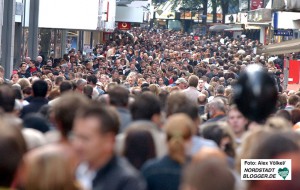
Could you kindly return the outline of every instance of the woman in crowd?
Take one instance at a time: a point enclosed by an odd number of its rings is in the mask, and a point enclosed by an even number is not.
[[[168,155],[160,159],[147,162],[142,168],[142,173],[146,180],[148,185],[148,190],[178,190],[180,181],[182,167],[186,164],[187,160],[187,152],[189,149],[191,142],[191,138],[193,134],[193,122],[187,115],[183,114],[175,114],[169,117],[164,127],[167,137]]]

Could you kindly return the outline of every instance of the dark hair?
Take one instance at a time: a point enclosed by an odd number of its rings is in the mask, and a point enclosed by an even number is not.
[[[87,76],[87,82],[89,83],[93,83],[91,84],[96,85],[97,81],[97,77],[94,75],[91,75]]]
[[[153,115],[158,114],[160,114],[161,111],[160,106],[160,102],[157,96],[150,92],[144,92],[142,95],[138,96],[134,102],[131,106],[130,109],[132,116],[133,120],[143,120],[143,119],[147,120],[151,120]]]
[[[184,94],[180,92],[178,92],[170,94],[167,100],[167,112],[166,110],[167,117],[176,113],[183,113],[187,115],[193,120],[197,119],[199,117],[198,113],[198,109],[196,104],[190,101]]]
[[[92,99],[93,89],[94,88],[90,85],[86,85],[85,87],[84,85],[83,92],[88,98]]]
[[[45,97],[48,91],[48,86],[47,82],[46,82],[42,80],[38,80],[34,82],[32,86],[33,93],[34,97]]]
[[[220,146],[222,145],[221,143],[223,138],[229,137],[229,138],[231,137],[229,133],[223,128],[221,127],[219,123],[215,122],[211,122],[213,123],[209,123],[204,127],[203,125],[202,135],[205,139],[209,139],[212,140],[221,148]],[[233,142],[226,144],[223,151],[229,156],[231,157],[235,157],[235,150],[233,144]]]
[[[143,164],[148,160],[152,158],[155,158],[156,154],[155,153],[155,147],[153,138],[151,134],[152,133],[147,130],[143,130],[138,129],[134,130],[129,130],[127,133],[124,146],[124,155],[128,160],[135,168],[140,169]]]
[[[290,112],[286,110],[281,110],[277,111],[275,115],[276,117],[280,117],[286,119],[287,121],[291,121],[292,123],[292,120]]]
[[[287,103],[287,97],[286,96],[282,94],[278,94],[277,105],[278,109],[284,109],[286,107]]]
[[[270,135],[265,136],[262,142],[260,142],[260,145],[255,147],[257,148],[253,151],[252,159],[271,159],[283,153],[296,152],[300,150],[299,146],[297,143],[299,136],[297,133],[291,132],[284,132],[280,131],[282,132],[273,133],[269,134]]]
[[[114,106],[119,106],[123,107],[128,105],[129,95],[129,91],[124,87],[121,86],[117,86],[108,91],[109,96],[110,104]]]
[[[53,106],[54,115],[55,119],[59,126],[58,126],[63,136],[66,137],[72,129],[73,125],[73,120],[75,119],[76,111],[80,108],[88,104],[88,99],[84,96],[80,94],[76,93],[69,92],[62,95]]]
[[[300,121],[300,109],[294,109],[290,111],[291,115],[291,121],[294,125]]]
[[[119,120],[118,114],[115,110],[110,107],[105,106],[101,106],[96,103],[92,103],[94,104],[90,104],[81,108],[76,117],[77,118],[91,118],[89,117],[97,118],[99,122],[99,132],[103,134],[107,133],[111,133],[116,134],[119,132],[120,121]]]
[[[39,131],[43,133],[45,133],[50,130],[50,127],[48,122],[44,116],[40,113],[28,113],[23,119],[24,127],[27,128],[31,128]]]
[[[6,120],[1,118],[0,127],[0,156],[0,186],[3,187],[11,187],[12,184],[15,177],[16,172],[22,159],[22,158],[26,151],[26,144],[21,132],[20,129],[15,126],[9,121],[4,121]]]
[[[14,110],[15,100],[15,93],[11,86],[4,84],[0,86],[0,107],[6,112],[12,112]]]
[[[189,86],[195,87],[195,89],[198,85],[199,79],[197,76],[193,75],[191,76],[190,76],[188,80]]]
[[[13,88],[15,99],[19,99],[19,100],[23,99],[23,95],[21,89],[19,88],[14,88],[13,86]]]
[[[19,67],[21,68],[24,64],[27,65],[25,62],[22,62]]]
[[[60,91],[61,94],[65,92],[69,91],[73,89],[73,86],[71,82],[69,81],[63,81],[60,85],[59,87]]]
[[[55,85],[57,85],[57,87],[60,83],[64,81],[64,78],[61,76],[57,76],[55,79]]]
[[[28,87],[30,86],[26,87],[23,89],[23,94],[30,95],[32,94],[32,87]],[[48,88],[48,87],[47,86],[47,88]]]

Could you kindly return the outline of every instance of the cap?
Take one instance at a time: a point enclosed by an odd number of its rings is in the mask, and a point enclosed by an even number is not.
[[[182,78],[178,78],[175,83],[178,84],[183,83],[187,83],[186,79]]]
[[[106,58],[102,55],[98,55],[100,56],[97,56],[97,58]]]

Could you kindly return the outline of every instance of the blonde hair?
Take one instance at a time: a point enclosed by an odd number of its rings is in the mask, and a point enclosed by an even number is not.
[[[155,84],[151,84],[149,87],[150,91],[155,95],[156,95],[157,97],[160,92],[160,88]]]
[[[19,79],[17,83],[21,86],[21,90],[22,90],[27,87],[31,87],[30,81],[26,78],[23,78]]]
[[[65,156],[62,150],[58,148],[53,146],[44,147],[34,150],[27,155],[25,161],[26,168],[24,185],[24,189],[37,190],[43,189],[44,190],[76,190],[80,189],[75,182],[75,178],[72,173],[71,164]]]
[[[185,142],[191,138],[192,137],[194,124],[192,120],[185,114],[175,114],[171,116],[170,116],[167,121],[164,127],[164,129],[167,135],[167,143],[168,147],[169,155],[172,159],[182,164],[185,162],[186,157],[185,152],[186,152],[185,147]]]

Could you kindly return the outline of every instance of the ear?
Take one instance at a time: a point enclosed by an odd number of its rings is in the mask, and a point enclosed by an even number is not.
[[[113,151],[115,147],[115,143],[116,135],[113,133],[109,133],[105,134],[105,142],[103,146],[105,146],[105,147],[107,151],[111,151],[111,150]]]
[[[161,115],[159,114],[155,114],[151,117],[151,121],[159,126],[160,126],[161,122]]]

